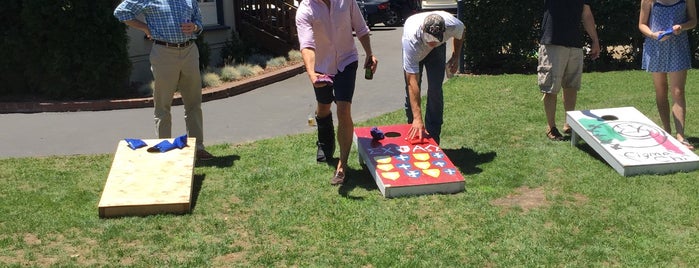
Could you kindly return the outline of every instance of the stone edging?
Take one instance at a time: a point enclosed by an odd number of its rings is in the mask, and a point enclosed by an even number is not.
[[[59,101],[43,102],[0,102],[0,114],[15,113],[67,112],[86,111],[95,111],[153,107],[153,100],[151,96],[147,98],[124,99],[110,100],[78,101],[67,101],[63,102]],[[240,94],[292,77],[305,71],[303,63],[298,63],[251,78],[239,81],[229,82],[225,83],[218,87],[204,88],[202,91],[202,102],[225,98]],[[180,96],[176,94],[172,105],[181,105],[182,103]]]

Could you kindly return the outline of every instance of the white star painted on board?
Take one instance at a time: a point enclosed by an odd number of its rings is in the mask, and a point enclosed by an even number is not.
[[[395,157],[395,158],[402,161],[406,161],[409,160],[410,157],[408,155],[402,154]]]
[[[446,162],[442,161],[435,161],[434,160],[433,165],[441,167],[445,167],[446,166]]]
[[[406,175],[412,178],[416,178],[420,176],[420,172],[415,170],[411,170],[407,172],[406,171]]]

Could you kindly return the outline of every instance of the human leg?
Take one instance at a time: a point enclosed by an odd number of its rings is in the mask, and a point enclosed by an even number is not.
[[[670,110],[668,98],[668,88],[667,73],[653,72],[652,76],[655,89],[655,94],[656,104],[662,124],[663,129],[668,133],[671,134],[672,130],[670,122]]]
[[[539,54],[537,70],[538,72],[537,80],[540,91],[543,95],[543,105],[546,121],[546,136],[550,139],[556,141],[560,141],[564,138],[557,129],[555,120],[556,116],[557,100],[558,93],[563,85],[561,83],[567,62],[567,55],[565,47],[552,45],[541,45],[539,49]]]
[[[158,45],[154,45],[149,56],[151,64],[151,69],[154,79],[153,99],[154,105],[154,118],[157,136],[162,139],[171,138],[171,105],[174,94],[176,90],[179,77],[180,69],[178,68],[176,50]]]
[[[351,149],[354,129],[351,113],[351,103],[346,101],[337,101],[337,105],[338,127],[337,138],[340,149],[340,155],[336,170],[335,175],[331,181],[331,184],[339,184],[344,182],[344,178],[347,166],[347,163]]]
[[[570,89],[564,88],[562,97],[564,106],[564,111],[567,112],[575,110],[577,98],[578,90],[576,89]],[[563,131],[564,133],[569,134],[571,130],[571,129],[567,122],[565,123],[564,124]]]
[[[355,88],[356,74],[358,63],[354,62],[346,66],[344,70],[336,74],[334,83],[336,110],[338,121],[337,138],[340,149],[340,157],[334,175],[331,179],[330,183],[335,185],[344,183],[349,154],[351,149],[354,129],[351,111],[351,105]]]
[[[331,111],[332,103],[334,99],[333,90],[332,86],[326,86],[318,88],[314,88],[317,101],[316,111],[317,135],[317,139],[316,143],[317,147],[316,160],[319,162],[324,162],[333,157],[335,146],[335,136],[333,119]]]
[[[691,149],[694,149],[693,145],[686,141],[685,130],[686,107],[685,90],[687,71],[683,70],[684,71],[673,72],[669,73],[669,79],[670,81],[669,88],[671,92],[673,101],[672,111],[676,132],[676,138]]]
[[[557,100],[557,94],[553,93],[544,93],[544,99],[543,97],[545,115],[546,117],[547,125],[546,136],[551,140],[558,141],[562,141],[563,137],[556,127],[555,118],[556,114]]]
[[[581,86],[581,82],[583,67],[584,52],[579,48],[566,48],[563,55],[567,60],[563,74],[561,85],[563,89],[563,95],[562,95],[564,110],[566,112],[573,111],[576,107],[578,91]],[[569,134],[571,130],[570,126],[565,121],[563,129],[564,133]]]
[[[425,117],[425,128],[438,145],[440,142],[441,129],[443,122],[443,109],[444,105],[443,96],[443,90],[442,86],[445,74],[446,58],[445,59],[446,49],[446,44],[435,48],[428,54],[424,60],[428,86]]]
[[[180,56],[182,60],[182,69],[179,81],[179,88],[183,103],[184,109],[184,118],[188,136],[196,138],[196,147],[199,151],[204,149],[203,124],[203,116],[201,106],[202,99],[201,86],[201,75],[199,69],[199,63],[198,59],[199,55],[197,45],[192,45],[186,49],[182,49],[182,55]]]

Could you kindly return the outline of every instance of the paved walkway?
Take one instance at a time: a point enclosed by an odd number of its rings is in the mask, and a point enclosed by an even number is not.
[[[0,158],[38,156],[114,153],[119,140],[126,138],[156,139],[151,106],[145,108],[139,108],[97,111],[27,113],[0,114]],[[307,123],[308,115],[314,111],[315,100],[306,73],[299,73],[281,81],[263,86],[237,96],[208,101],[202,104],[204,115],[205,145],[226,143],[236,144],[285,135],[290,135],[315,131]],[[356,123],[385,113],[402,109],[404,100],[404,85],[402,73],[400,38],[403,28],[377,27],[372,29],[372,47],[379,61],[378,69],[373,80],[365,80],[359,71],[353,106],[353,117]],[[185,134],[182,105],[172,108],[173,116],[173,136]],[[363,51],[357,41],[361,61],[364,59]],[[87,107],[91,104],[81,104]]]

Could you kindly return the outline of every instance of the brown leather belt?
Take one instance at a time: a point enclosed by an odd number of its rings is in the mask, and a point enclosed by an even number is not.
[[[157,40],[153,40],[155,44],[164,46],[169,47],[182,48],[187,47],[193,43],[193,41],[191,40],[181,43],[170,43],[162,41]]]

